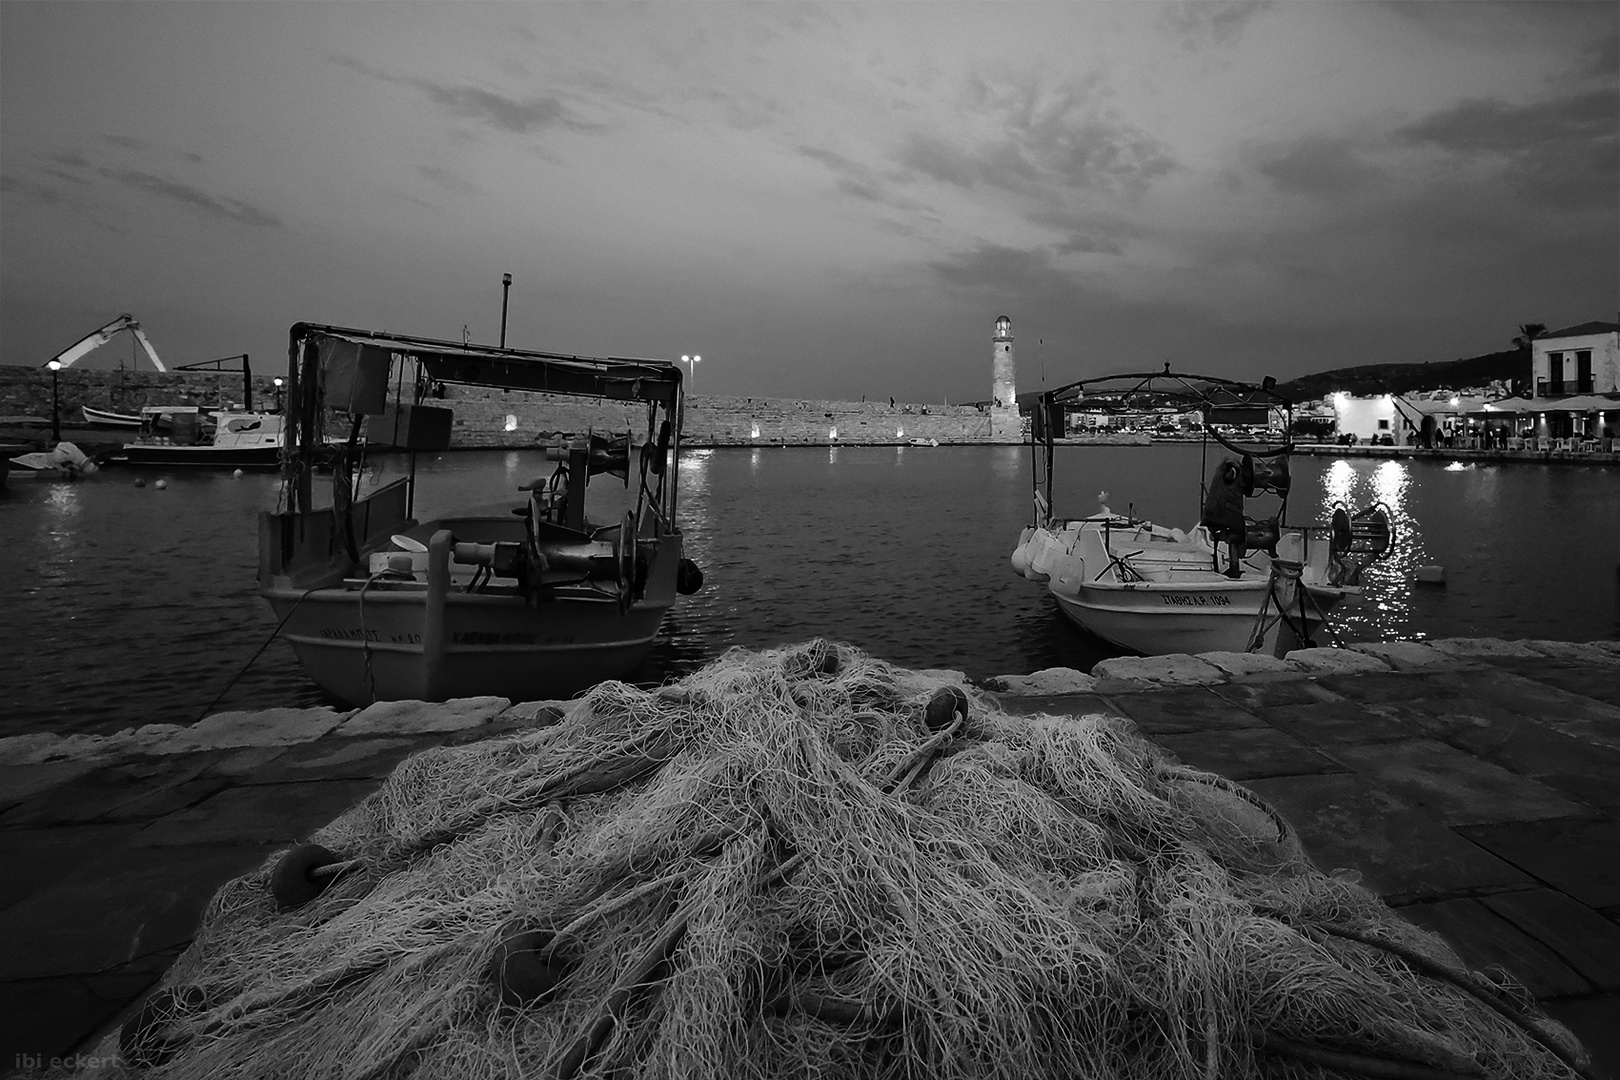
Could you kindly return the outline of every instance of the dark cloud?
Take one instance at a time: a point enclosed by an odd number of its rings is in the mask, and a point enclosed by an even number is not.
[[[1520,105],[1494,100],[1469,100],[1423,118],[1396,131],[1397,138],[1409,144],[1431,146],[1472,162],[1501,162],[1504,179],[1520,197],[1549,208],[1568,211],[1614,206],[1616,190],[1620,190],[1620,94],[1614,86],[1584,91]]]
[[[144,151],[149,148],[147,143],[137,138],[125,135],[103,135],[105,141],[124,148],[139,151]]]
[[[1426,143],[1459,154],[1475,155],[1485,153],[1513,155],[1539,151],[1554,143],[1614,141],[1620,131],[1620,97],[1613,88],[1601,88],[1517,106],[1497,100],[1470,99],[1396,130],[1397,137],[1411,143]]]
[[[266,226],[279,227],[282,223],[276,216],[238,200],[211,196],[190,185],[137,170],[103,168],[98,170],[100,175],[138,191],[156,195],[252,226]]]
[[[987,187],[1039,198],[1076,190],[1137,192],[1176,166],[1166,146],[1145,131],[1108,113],[1087,86],[1044,87],[1033,81],[1007,85],[976,84],[971,93],[972,105],[985,114],[1003,134],[970,146],[959,146],[933,135],[915,134],[898,154],[901,165],[919,175],[964,188]]]
[[[1258,148],[1249,154],[1257,171],[1271,179],[1278,189],[1286,193],[1310,195],[1337,195],[1362,186],[1380,176],[1380,171],[1363,160],[1351,141],[1324,135],[1309,135],[1299,139]]]
[[[343,55],[329,56],[330,62],[375,80],[414,88],[451,115],[485,124],[497,130],[522,135],[533,134],[560,127],[582,133],[598,133],[606,130],[606,125],[585,120],[555,97],[537,95],[519,99],[510,97],[477,87],[438,82],[423,78],[398,76],[372,67],[355,58]]]
[[[1272,5],[1268,0],[1185,0],[1183,2],[1166,5],[1159,15],[1159,24],[1168,37],[1190,51],[1226,44],[1236,39],[1251,20]]]
[[[64,167],[75,168],[90,168],[90,162],[76,152],[67,151],[52,155],[49,160]]]
[[[951,285],[971,289],[989,288],[1008,295],[1023,296],[1045,292],[1062,273],[1054,264],[1050,251],[1043,249],[1028,250],[987,243],[982,243],[973,249],[933,261],[928,265],[938,276]]]

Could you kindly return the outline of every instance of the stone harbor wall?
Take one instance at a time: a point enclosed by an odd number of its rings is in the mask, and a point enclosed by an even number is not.
[[[914,439],[935,440],[943,444],[1021,442],[1016,428],[984,407],[913,403],[864,402],[700,395],[686,398],[684,439],[691,446],[898,444]],[[546,441],[550,432],[645,432],[643,407],[586,398],[552,397],[449,384],[440,403],[453,409],[452,448],[523,448]],[[65,426],[79,426],[81,405],[133,415],[146,405],[189,405],[215,407],[243,402],[243,383],[240,373],[82,370],[72,368],[57,373],[60,419]],[[0,365],[0,417],[29,417],[49,423],[53,407],[51,372],[37,368]],[[253,376],[254,406],[259,409],[275,409],[279,401],[271,373]]]

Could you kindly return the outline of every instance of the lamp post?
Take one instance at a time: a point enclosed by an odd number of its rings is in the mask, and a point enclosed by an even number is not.
[[[508,273],[503,273],[503,301],[501,321],[500,346],[503,350],[506,346],[506,332],[509,288],[512,282],[512,275]]]
[[[680,360],[690,366],[692,378],[691,381],[693,390],[695,387],[695,365],[702,360],[700,355],[683,355]]]
[[[281,413],[283,406],[283,378],[277,375],[273,380],[276,395],[275,412]]]
[[[62,364],[57,360],[53,359],[47,363],[52,375],[53,395],[52,437],[53,443],[60,443],[61,437],[59,419],[59,392],[58,373]]]

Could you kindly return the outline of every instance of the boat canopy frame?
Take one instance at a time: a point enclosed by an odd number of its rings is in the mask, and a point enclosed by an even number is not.
[[[1032,459],[1034,524],[1041,527],[1053,521],[1053,470],[1056,442],[1067,412],[1122,414],[1172,409],[1198,412],[1203,423],[1198,503],[1202,507],[1206,491],[1207,458],[1210,439],[1236,454],[1262,458],[1284,458],[1292,452],[1293,401],[1275,390],[1275,380],[1268,377],[1258,384],[1216,376],[1171,371],[1168,361],[1162,371],[1113,374],[1080,379],[1040,393],[1031,417],[1030,442]],[[1277,445],[1243,446],[1221,430],[1219,424],[1244,424],[1260,409],[1263,423],[1275,408],[1285,413],[1284,440]],[[1285,490],[1279,517],[1286,515],[1287,495]]]
[[[449,383],[647,404],[649,441],[656,435],[660,451],[671,452],[678,463],[684,409],[683,374],[675,362],[655,359],[587,356],[500,347],[298,321],[289,330],[288,379],[281,461],[283,495],[289,512],[313,512],[313,471],[330,456],[321,419],[329,407],[342,408],[327,400],[322,343],[341,342],[353,347],[358,358],[385,359],[383,399],[393,380],[394,362],[417,365],[414,405],[425,405],[431,383]],[[339,473],[351,473],[364,451],[359,438],[365,414],[354,411],[346,445],[339,451]],[[664,467],[657,468],[662,516],[674,526],[678,466]],[[411,488],[414,488],[415,451],[411,452]],[[658,415],[661,410],[668,435],[660,429]],[[335,476],[334,495],[344,485]]]

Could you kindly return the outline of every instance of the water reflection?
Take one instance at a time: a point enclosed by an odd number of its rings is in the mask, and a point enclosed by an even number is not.
[[[1394,533],[1394,547],[1385,559],[1366,568],[1362,575],[1362,595],[1359,603],[1353,600],[1343,604],[1334,612],[1334,624],[1341,634],[1355,640],[1414,639],[1425,635],[1412,626],[1415,567],[1423,561],[1423,532],[1410,510],[1413,476],[1409,462],[1392,460],[1377,462],[1337,459],[1323,472],[1322,519],[1326,520],[1336,506],[1345,506],[1353,513],[1379,502],[1387,507]]]

